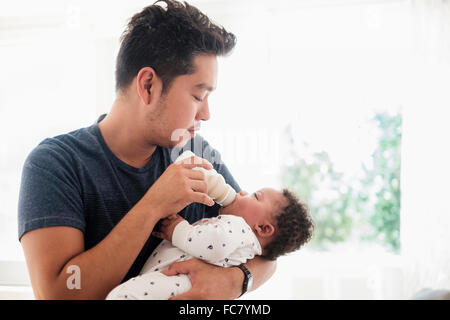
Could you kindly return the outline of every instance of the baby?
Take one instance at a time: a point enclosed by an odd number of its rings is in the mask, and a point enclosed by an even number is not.
[[[314,225],[306,205],[299,201],[293,193],[286,189],[279,191],[268,188],[264,188],[250,195],[243,191],[237,194],[231,203],[221,208],[217,217],[200,220],[191,225],[179,215],[162,220],[160,230],[152,234],[164,239],[149,258],[138,276],[116,287],[108,294],[107,299],[155,299],[160,300],[169,298],[187,291],[192,287],[188,275],[180,274],[169,277],[160,272],[169,267],[174,262],[187,260],[195,257],[212,264],[224,267],[237,266],[259,254],[273,261],[280,256],[298,249],[311,239]]]

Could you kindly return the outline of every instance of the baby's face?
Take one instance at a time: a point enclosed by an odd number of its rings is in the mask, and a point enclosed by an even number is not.
[[[218,214],[231,214],[240,216],[252,227],[261,223],[265,220],[274,221],[274,212],[276,212],[279,205],[284,203],[285,199],[281,192],[270,188],[265,188],[257,191],[252,194],[242,191],[238,194],[233,202],[229,205],[220,209]]]

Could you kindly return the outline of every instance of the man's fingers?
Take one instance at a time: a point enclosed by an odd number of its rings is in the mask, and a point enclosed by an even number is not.
[[[181,163],[184,168],[193,169],[191,168],[198,167],[202,167],[208,170],[212,169],[213,167],[211,163],[204,159],[199,157],[193,157],[195,156],[188,158],[183,160]]]
[[[201,180],[205,181],[206,175],[203,171],[199,170],[186,169],[185,174],[185,176],[189,178],[189,179],[196,180]]]
[[[213,169],[213,166],[208,162],[202,162],[204,163],[192,164],[182,164],[183,167],[189,169],[191,169],[197,167],[201,167],[207,170]]]
[[[162,273],[166,275],[167,276],[173,276],[179,274],[189,274],[190,269],[187,266],[187,262],[183,261],[181,262],[176,262],[171,265],[170,265],[168,269],[162,271]]]
[[[193,196],[192,198],[193,202],[196,202],[204,204],[208,206],[212,206],[215,204],[214,200],[205,193],[193,191]]]
[[[187,158],[186,158],[180,161],[179,163],[186,164],[195,164],[208,163],[210,162],[205,159],[195,155],[192,156]]]
[[[167,269],[160,272],[167,276],[174,276],[178,274],[175,270],[171,269]]]
[[[174,276],[178,274],[186,274],[189,276],[192,286],[192,288],[188,291],[179,295],[170,298],[169,300],[188,300],[186,299],[195,300],[199,299],[202,297],[196,293],[198,291],[194,287],[195,282],[195,278],[190,273],[193,267],[195,268],[195,260],[186,260],[188,261],[176,262],[174,263],[167,269],[161,272],[167,276]]]
[[[208,187],[206,181],[194,180],[190,180],[189,183],[193,191],[204,193],[207,193]]]

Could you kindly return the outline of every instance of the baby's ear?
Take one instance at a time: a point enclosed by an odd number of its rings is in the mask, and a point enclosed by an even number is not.
[[[265,221],[263,223],[255,226],[256,233],[260,236],[263,237],[268,237],[272,236],[275,230],[274,226],[269,222]]]

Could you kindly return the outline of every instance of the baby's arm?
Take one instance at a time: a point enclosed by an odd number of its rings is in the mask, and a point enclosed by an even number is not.
[[[172,242],[172,237],[175,227],[181,222],[186,220],[180,216],[176,214],[177,215],[173,215],[161,220],[160,221],[159,231],[154,231],[153,230],[152,235],[156,236],[156,237],[164,239],[170,242]]]
[[[230,220],[230,216],[218,216],[217,218],[205,219],[201,222],[191,226],[187,221],[180,217],[172,220],[165,220],[161,226],[161,233],[154,233],[155,235],[170,241],[175,246],[189,254],[210,263],[215,263],[227,259],[231,253],[244,244],[245,233],[251,231],[243,219],[239,217],[234,217]]]

